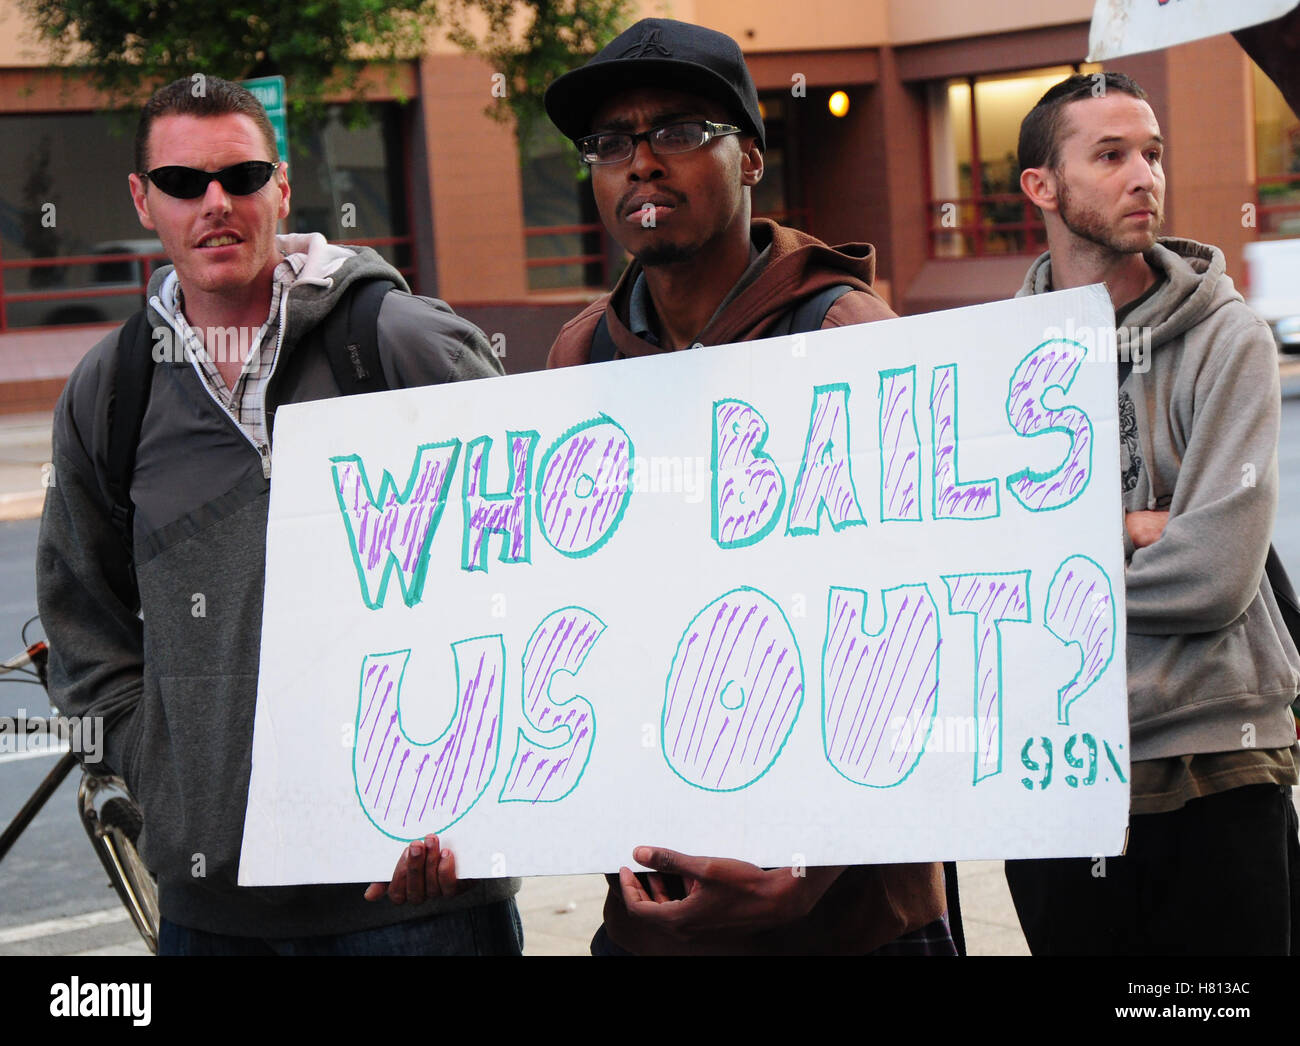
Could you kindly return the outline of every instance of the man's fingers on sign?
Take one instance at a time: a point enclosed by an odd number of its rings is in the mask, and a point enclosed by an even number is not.
[[[648,890],[630,869],[620,868],[620,883],[629,915],[690,933],[696,930],[718,930],[783,921],[785,917],[776,886],[779,880],[789,878],[788,870],[765,871],[746,862],[688,855],[664,848],[638,847],[632,855],[638,863],[656,870],[647,876]],[[656,873],[680,875],[687,883],[687,895],[680,900],[671,899],[661,875]]]
[[[457,879],[454,855],[448,850],[440,850],[438,836],[429,834],[422,840],[415,840],[402,852],[390,883],[372,883],[365,892],[365,900],[376,901],[386,895],[395,904],[419,904],[430,898],[456,895],[467,886]]]
[[[837,866],[814,867],[795,874],[791,868],[764,869],[740,860],[691,856],[660,847],[637,847],[632,855],[639,864],[656,870],[648,874],[649,891],[628,868],[620,869],[620,885],[629,915],[683,935],[705,932],[746,932],[780,925],[805,916],[844,869]],[[671,898],[659,873],[681,875],[686,885],[686,896],[679,901]]]

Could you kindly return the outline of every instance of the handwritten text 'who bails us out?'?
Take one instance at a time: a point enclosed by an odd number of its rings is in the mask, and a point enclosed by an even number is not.
[[[1084,410],[1065,401],[1087,350],[1077,342],[1053,338],[1034,349],[1013,369],[1003,407],[1011,431],[1028,440],[1054,433],[1063,452],[1053,467],[979,479],[959,478],[958,364],[879,370],[874,421],[880,460],[878,488],[864,499],[852,473],[849,384],[813,386],[802,455],[787,475],[764,450],[771,431],[759,405],[725,398],[712,403],[709,514],[711,541],[721,552],[867,526],[867,505],[880,523],[997,519],[1005,508],[1034,515],[1064,508],[1084,494],[1093,472],[1093,424]],[[883,591],[884,626],[874,634],[865,630],[866,591],[831,586],[819,668],[825,757],[849,781],[874,788],[895,786],[914,769],[937,707],[941,633],[956,622],[975,631],[976,784],[1002,772],[1002,679],[1000,623],[1038,621],[1062,643],[1079,647],[1081,667],[1057,692],[1057,719],[1068,725],[1071,706],[1100,678],[1114,656],[1116,619],[1112,584],[1101,566],[1086,555],[1067,556],[1042,591],[1029,570],[942,575],[940,582],[903,585]],[[393,577],[408,608],[422,600],[433,540],[455,487],[460,504],[459,570],[486,573],[493,550],[500,569],[531,562],[538,537],[562,558],[597,556],[616,536],[637,491],[639,457],[630,435],[614,417],[603,414],[574,425],[545,447],[537,431],[508,431],[500,448],[491,436],[419,444],[404,488],[385,470],[376,489],[359,454],[331,458],[333,485],[365,606],[384,607]],[[665,684],[660,726],[663,755],[673,772],[695,787],[716,791],[744,789],[772,768],[802,708],[807,682],[803,654],[780,605],[756,586],[723,592],[685,623]],[[504,703],[506,654],[503,635],[478,635],[453,643],[458,705],[449,726],[433,743],[415,743],[400,729],[399,696],[411,650],[367,654],[361,664],[353,762],[357,796],[374,825],[399,839],[455,823],[482,797],[497,771]],[[498,795],[499,802],[555,802],[578,786],[595,740],[596,711],[579,695],[558,706],[549,699],[549,682],[557,672],[577,673],[608,625],[590,609],[566,605],[540,621],[522,651],[523,716],[534,733],[521,729]],[[506,462],[504,488],[488,489],[487,469],[494,458]]]

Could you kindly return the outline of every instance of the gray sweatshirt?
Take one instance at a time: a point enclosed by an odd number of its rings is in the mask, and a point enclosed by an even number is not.
[[[248,788],[259,659],[269,481],[258,449],[213,396],[185,357],[156,363],[133,473],[135,578],[129,569],[118,531],[111,525],[105,476],[109,402],[118,355],[117,330],[92,349],[73,372],[55,410],[53,436],[54,483],[47,493],[37,552],[38,607],[50,644],[50,698],[67,715],[106,717],[105,762],[124,777],[145,812],[142,855],[159,880],[161,913],[172,922],[200,930],[261,938],[347,933],[512,896],[519,880],[486,880],[454,899],[404,907],[363,901],[360,884],[244,889],[235,884]],[[305,255],[305,266],[282,300],[281,345],[266,391],[267,418],[283,403],[338,396],[339,390],[324,354],[298,351],[303,335],[323,319],[352,280],[380,275],[406,287],[402,277],[369,248],[339,248],[314,235],[280,237],[282,250]],[[389,387],[400,388],[490,376],[502,372],[482,333],[442,304],[397,290],[385,296],[377,326],[380,359]],[[166,266],[150,280],[151,303],[170,270]],[[167,327],[169,321],[151,304],[149,326]]]
[[[1149,546],[1135,550],[1125,535],[1128,687],[1133,761],[1203,753],[1291,747],[1297,738],[1290,706],[1300,684],[1300,657],[1289,637],[1263,570],[1276,514],[1278,479],[1279,381],[1275,345],[1267,325],[1247,307],[1225,272],[1225,256],[1215,247],[1181,239],[1162,239],[1144,256],[1166,281],[1123,320],[1127,328],[1150,329],[1150,369],[1137,363],[1120,390],[1121,479],[1124,511],[1156,509],[1171,513],[1161,538]],[[1018,296],[1051,291],[1050,253],[1035,261]]]

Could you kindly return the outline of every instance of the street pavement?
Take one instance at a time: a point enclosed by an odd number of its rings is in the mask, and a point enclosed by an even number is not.
[[[148,953],[112,893],[101,885],[102,892],[50,897],[48,875],[72,874],[71,864],[86,881],[100,880],[98,867],[73,813],[74,782],[70,778],[0,868],[0,955],[143,955]],[[527,878],[518,901],[524,923],[527,955],[585,955],[599,919],[606,887],[602,876],[586,875]],[[18,544],[34,543],[34,525],[15,522],[39,517],[50,454],[50,415],[46,414],[0,416],[0,539],[12,528],[24,531]],[[960,863],[959,882],[968,949],[971,955],[1028,955],[999,861]],[[1300,361],[1283,361],[1284,415],[1280,463],[1283,478],[1277,542],[1284,559],[1300,564]],[[20,784],[0,758],[0,823],[6,823],[35,782],[52,764],[52,758],[28,760]],[[21,863],[20,875],[28,881],[41,877],[40,896],[13,907],[20,894],[9,884],[5,864]],[[52,822],[64,822],[54,854]],[[12,546],[10,540],[0,540],[0,553]]]

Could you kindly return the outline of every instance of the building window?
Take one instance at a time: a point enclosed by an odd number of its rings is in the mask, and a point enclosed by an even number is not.
[[[535,292],[582,287],[609,289],[623,265],[623,253],[604,231],[596,209],[589,175],[582,168],[573,144],[556,129],[537,122],[521,144],[521,176],[526,244],[528,289]]]
[[[798,138],[795,107],[787,105],[788,91],[764,93],[760,97],[760,114],[763,119],[766,145],[763,177],[751,192],[751,212],[754,217],[768,217],[784,225],[807,231],[811,227],[810,215],[801,198],[799,180],[792,173],[800,168],[797,153]]]
[[[292,189],[289,232],[320,232],[332,242],[370,246],[411,280],[414,271],[409,223],[403,122],[409,117],[400,105],[391,103],[367,103],[367,123],[350,128],[344,120],[342,107],[330,106],[323,121],[306,131],[290,132],[290,182]]]
[[[930,154],[930,255],[938,259],[994,255],[1034,255],[1046,248],[1041,214],[1026,200],[1019,186],[1020,168],[1016,157],[1020,123],[1041,96],[1054,84],[1075,72],[1100,72],[1100,65],[1088,64],[1032,70],[1008,75],[966,77],[930,83],[927,88],[928,135]]]
[[[0,138],[6,142],[6,162],[0,165],[0,330],[123,321],[140,308],[151,271],[165,262],[160,241],[140,225],[127,189],[126,176],[132,169],[134,116],[68,112],[51,115],[0,114]],[[331,109],[323,123],[306,132],[290,132],[291,211],[285,228],[295,232],[321,232],[331,241],[370,245],[407,275],[412,272],[403,137],[404,113],[396,103],[370,104],[370,123],[357,129],[345,126],[339,109]]]
[[[1300,236],[1300,122],[1284,100],[1279,90],[1257,66],[1253,66],[1255,127],[1257,213],[1257,234],[1262,239]]]

